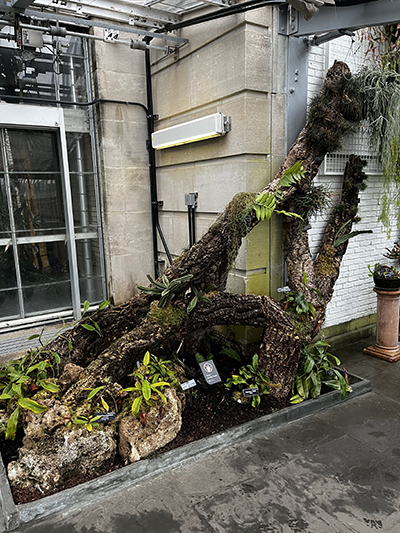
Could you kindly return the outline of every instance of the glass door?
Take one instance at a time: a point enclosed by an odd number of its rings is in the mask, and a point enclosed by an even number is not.
[[[0,209],[2,214],[0,230],[0,242],[5,243],[0,256],[0,319],[22,318],[45,312],[60,311],[72,308],[72,301],[68,246],[67,247],[63,181],[60,163],[58,132],[28,129],[1,128],[0,133],[1,157],[1,188]]]
[[[101,222],[97,183],[93,166],[91,138],[87,132],[74,133],[65,131],[64,112],[59,108],[38,107],[7,104],[1,104],[0,145],[0,323],[29,322],[35,316],[55,316],[72,314],[79,319],[84,300],[88,300],[94,305],[105,299],[104,260],[101,237]]]

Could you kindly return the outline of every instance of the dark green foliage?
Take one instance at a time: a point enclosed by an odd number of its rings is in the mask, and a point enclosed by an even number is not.
[[[319,214],[322,214],[327,208],[331,202],[329,188],[323,185],[316,186],[312,184],[309,190],[306,194],[299,194],[294,196],[293,202],[296,212],[302,217],[303,221],[302,225],[307,224],[310,218]]]
[[[159,298],[158,307],[163,308],[168,307],[176,293],[181,291],[187,284],[189,280],[194,276],[190,274],[179,278],[174,279],[171,281],[164,275],[161,277],[162,281],[157,281],[152,278],[148,273],[147,277],[153,286],[151,287],[144,287],[138,285],[138,289],[147,294],[153,295]]]
[[[323,341],[318,341],[312,346],[305,347],[300,360],[296,377],[293,384],[292,391],[293,395],[289,402],[293,404],[300,403],[309,398],[317,398],[321,393],[321,389],[323,384],[330,388],[342,391],[341,392],[342,401],[345,397],[347,392],[351,392],[352,390],[347,381],[347,375],[342,373],[335,368],[335,365],[340,365],[340,360],[336,357],[327,351],[330,345]]]
[[[252,363],[241,367],[238,375],[232,375],[225,383],[226,387],[230,388],[234,387],[242,389],[258,388],[259,394],[251,398],[251,405],[256,408],[260,403],[260,395],[269,394],[271,387],[280,387],[280,385],[271,384],[269,379],[266,375],[264,369],[259,367],[258,356],[256,353],[252,359]],[[240,392],[238,395],[238,399],[240,399]]]
[[[150,363],[150,353],[146,352],[142,364],[139,369],[134,370],[132,374],[135,380],[135,386],[122,389],[121,393],[127,392],[132,394],[130,401],[132,400],[131,411],[132,415],[136,417],[143,403],[148,407],[152,407],[159,398],[167,405],[167,399],[161,391],[166,387],[170,386],[170,383],[162,379],[160,373]]]
[[[48,378],[48,370],[53,371],[53,364],[48,360],[36,362],[37,355],[33,352],[29,352],[20,360],[12,360],[4,363],[0,369],[0,391],[1,389],[0,401],[7,403],[7,408],[13,409],[8,421],[5,436],[6,440],[14,440],[17,428],[19,416],[19,407],[38,413],[45,411],[48,408],[39,404],[31,398],[41,389],[50,393],[50,394],[58,392],[59,387]],[[56,363],[60,362],[57,354]]]

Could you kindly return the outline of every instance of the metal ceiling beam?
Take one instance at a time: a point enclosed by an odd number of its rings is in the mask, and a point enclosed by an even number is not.
[[[343,7],[321,7],[319,12],[308,21],[296,10],[286,6],[279,7],[279,33],[299,37],[325,33],[337,30],[356,30],[361,28],[395,23],[400,21],[400,16],[399,3],[394,0],[377,0],[377,1]]]
[[[180,16],[175,13],[169,11],[141,6],[127,0],[115,0],[117,1],[106,0],[84,1],[82,2],[75,0],[68,1],[64,4],[56,4],[53,0],[36,0],[34,6],[37,7],[45,7],[53,9],[57,5],[60,9],[88,17],[93,16],[116,21],[129,23],[134,26],[136,22],[141,22],[140,25],[150,29],[154,27],[159,28],[171,23],[180,21]],[[27,0],[16,0],[22,2]]]
[[[33,4],[34,0],[13,0],[11,3],[12,8],[20,10],[21,9],[23,10],[27,8]]]
[[[104,22],[88,20],[83,18],[68,16],[63,14],[38,11],[31,9],[27,9],[23,12],[26,16],[31,17],[36,20],[49,20],[54,21],[58,20],[62,22],[88,28],[92,27],[96,27],[116,30],[122,33],[130,33],[141,36],[145,36],[153,38],[162,39],[176,43],[183,44],[188,43],[189,39],[181,38],[176,36],[163,33],[157,33],[139,29],[131,25],[123,26],[111,23],[111,17],[108,17],[110,22]],[[3,11],[1,7],[1,0],[0,1],[0,13]],[[122,22],[119,18],[117,22]],[[126,22],[129,23],[128,19]]]

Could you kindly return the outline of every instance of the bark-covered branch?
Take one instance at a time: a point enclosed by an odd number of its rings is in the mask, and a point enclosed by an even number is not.
[[[171,354],[184,341],[188,347],[213,325],[247,325],[264,327],[265,331],[259,353],[260,361],[273,381],[282,383],[281,395],[287,395],[296,370],[301,346],[319,329],[326,306],[326,302],[332,295],[335,274],[328,276],[318,269],[326,254],[327,243],[342,219],[348,217],[350,212],[347,208],[328,225],[317,264],[313,263],[309,250],[307,233],[300,231],[297,220],[285,220],[285,249],[288,260],[290,283],[294,290],[304,289],[303,271],[307,273],[308,282],[305,292],[317,308],[317,318],[303,331],[296,317],[283,309],[281,304],[266,296],[224,294],[229,270],[236,257],[243,239],[259,222],[253,209],[255,194],[242,193],[235,196],[202,239],[174,261],[165,273],[169,280],[192,273],[192,284],[200,291],[212,285],[215,287],[210,306],[200,303],[188,317],[186,310],[188,301],[182,290],[167,309],[159,309],[152,295],[138,295],[122,306],[101,312],[96,320],[101,328],[102,336],[79,327],[66,335],[73,343],[73,352],[69,354],[67,343],[63,340],[52,343],[65,359],[86,367],[80,381],[67,391],[65,400],[72,401],[82,388],[95,386],[107,376],[118,382],[131,372],[137,360],[141,360],[146,350],[159,355],[164,353]],[[280,189],[278,207],[286,208],[294,196],[308,191],[326,153],[337,147],[340,137],[354,126],[347,118],[342,102],[351,100],[347,92],[346,78],[349,74],[348,67],[342,63],[336,63],[329,71],[321,95],[310,111],[310,117],[273,181],[263,189],[269,193],[275,193],[283,173],[297,162],[302,161],[305,175],[296,185]],[[335,252],[334,262],[337,272],[340,265],[339,257],[345,248],[344,244]],[[321,290],[325,298],[320,302],[310,288]],[[351,203],[349,198],[343,196],[343,203]]]

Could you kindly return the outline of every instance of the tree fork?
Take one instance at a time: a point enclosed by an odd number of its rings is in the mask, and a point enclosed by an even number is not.
[[[191,323],[200,325],[201,321],[195,310],[189,317],[187,324],[164,329],[146,318],[153,300],[151,296],[141,294],[134,297],[126,304],[100,312],[97,319],[102,335],[98,339],[95,333],[89,332],[78,326],[65,336],[72,339],[74,349],[70,357],[66,341],[55,341],[48,348],[61,352],[65,361],[70,360],[87,367],[81,384],[109,375],[118,380],[125,371],[131,371],[135,361],[142,358],[145,351],[151,347],[156,351],[163,349],[172,350],[179,344],[183,336],[193,330]],[[194,281],[202,290],[213,284],[217,291],[224,291],[229,270],[237,254],[242,240],[258,223],[253,208],[254,195],[243,193],[234,198],[200,241],[174,261],[164,274],[171,279],[192,273]],[[347,119],[342,115],[342,101],[346,94],[346,76],[350,75],[346,64],[336,62],[329,71],[320,98],[323,102],[323,115],[310,119],[291,148],[287,157],[274,179],[262,190],[268,193],[274,193],[284,172],[298,161],[302,161],[305,172],[304,178],[295,185],[281,190],[280,207],[287,203],[294,194],[307,191],[327,151],[332,149],[339,136],[338,124],[342,124],[342,130],[350,129]],[[279,303],[270,304],[274,300],[253,299],[253,295],[241,296],[231,304],[238,305],[237,311],[226,310],[227,315],[225,323],[238,319],[238,313],[248,299],[248,309],[241,318],[246,325],[245,315],[254,316],[253,305],[264,306],[268,303],[268,321],[260,355],[265,364],[278,354],[284,344],[289,344],[291,349],[286,349],[276,358],[281,364],[296,367],[301,341],[295,330],[292,317],[284,313]],[[309,132],[322,127],[324,131],[323,138],[331,138],[330,144],[320,145],[310,141]],[[213,313],[213,303],[222,302],[226,296],[219,295],[220,299],[214,298],[207,314],[211,317]],[[179,307],[185,305],[181,295],[173,302]],[[215,313],[219,312],[218,321],[222,320],[223,312],[216,307]],[[203,316],[204,327],[210,325]],[[120,365],[119,369],[113,368]]]

